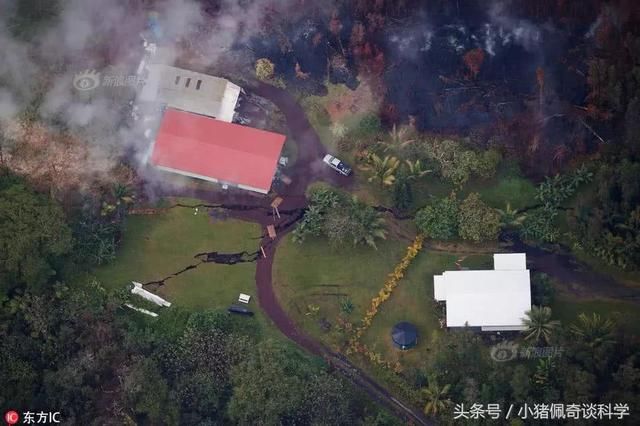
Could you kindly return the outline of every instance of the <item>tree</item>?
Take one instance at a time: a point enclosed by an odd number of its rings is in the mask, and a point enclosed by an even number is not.
[[[21,183],[17,183],[10,177],[0,171],[0,254],[0,287],[5,290],[16,285],[38,286],[46,283],[55,272],[53,263],[70,250],[72,242],[70,230],[66,223],[62,209],[50,199],[31,190]]]
[[[413,162],[409,160],[405,160],[405,175],[408,180],[416,180],[426,175],[427,174],[433,171],[425,169],[423,163],[419,159]]]
[[[502,158],[500,152],[494,149],[489,149],[477,155],[476,161],[472,163],[473,171],[483,178],[490,178],[494,176],[498,165]]]
[[[351,231],[351,235],[354,245],[364,244],[377,249],[375,241],[378,239],[386,239],[385,219],[379,213],[369,206],[353,198],[348,216],[353,224]]]
[[[256,61],[255,70],[256,78],[262,81],[268,82],[272,80],[274,76],[275,70],[275,66],[269,59],[265,58],[261,58]]]
[[[507,202],[504,209],[496,209],[496,211],[500,217],[500,225],[502,229],[516,228],[521,227],[526,217],[526,213],[520,213],[518,209],[512,209],[510,202]]]
[[[397,152],[408,145],[416,141],[413,134],[412,129],[406,126],[403,126],[399,128],[394,124],[388,134],[388,144],[384,148],[385,151],[391,150]]]
[[[554,299],[554,294],[555,294],[552,282],[548,275],[544,273],[537,273],[532,275],[531,286],[531,291],[532,303],[537,306],[548,306],[552,304]]]
[[[475,80],[479,72],[485,57],[484,49],[480,48],[476,48],[466,52],[463,57],[463,61],[467,68],[469,73],[468,75],[471,80]]]
[[[471,193],[467,197],[460,205],[459,212],[459,234],[461,238],[477,242],[497,239],[500,227],[500,219],[495,210],[487,206],[480,198],[479,194],[475,193]]]
[[[377,182],[381,187],[392,186],[396,179],[395,173],[401,163],[396,157],[390,156],[386,156],[382,158],[376,154],[371,153],[367,158],[366,164],[360,167],[361,169],[370,172],[369,182]]]
[[[232,374],[233,393],[228,408],[228,416],[237,424],[313,424],[324,423],[342,425],[352,424],[352,398],[342,382],[331,377],[317,365],[313,365],[295,349],[280,345],[273,341],[269,340],[261,343],[246,353],[246,359],[233,369]]]
[[[640,264],[640,195],[640,190],[637,184],[637,178],[640,173],[640,163],[625,160],[616,163],[602,166],[596,173],[595,190],[580,194],[576,203],[576,208],[568,214],[568,222],[580,247],[585,251],[592,253],[609,264],[626,269],[637,268]]]
[[[177,421],[178,410],[174,403],[169,399],[169,389],[167,384],[161,374],[155,361],[148,358],[136,357],[133,363],[125,367],[120,378],[123,388],[128,407],[131,407],[132,417],[143,418],[147,421],[154,424],[161,423],[171,423]]]
[[[436,416],[440,414],[453,403],[448,398],[448,394],[451,386],[448,384],[440,387],[434,376],[428,381],[428,385],[426,388],[422,388],[421,391],[424,396],[425,400],[424,410],[425,414]]]
[[[482,153],[478,153],[474,150],[466,149],[458,142],[451,140],[432,140],[426,143],[424,147],[429,158],[436,161],[440,166],[440,172],[443,177],[450,180],[458,188],[462,187],[468,180],[473,172],[485,178],[493,176],[501,157],[500,153],[495,150],[489,150]]]
[[[559,237],[559,231],[555,223],[555,219],[558,215],[557,209],[544,207],[536,209],[531,212],[524,218],[520,234],[523,239],[527,240],[554,243]]]
[[[386,238],[385,221],[381,214],[370,207],[344,192],[330,187],[323,186],[313,190],[310,194],[310,205],[303,218],[294,232],[295,241],[302,243],[307,236],[326,236],[332,244],[340,245],[345,241],[351,241],[353,245],[366,244],[376,249],[375,240]]]
[[[594,399],[594,393],[596,385],[596,377],[591,373],[580,368],[578,365],[573,364],[568,366],[568,368],[564,375],[565,376],[564,391],[563,397],[567,400],[574,401],[577,403],[588,403]]]
[[[519,365],[514,368],[512,376],[510,383],[513,399],[520,401],[528,401],[531,388],[531,378],[528,370],[524,365]]]
[[[101,216],[109,216],[113,215],[118,220],[122,219],[129,205],[133,204],[136,198],[132,188],[128,185],[117,183],[112,186],[112,187],[110,192],[102,204],[101,211]]]
[[[554,358],[550,357],[538,359],[538,362],[533,377],[533,381],[538,391],[536,396],[544,400],[557,400],[560,396],[558,389],[559,388],[558,371],[558,366]]]
[[[430,238],[444,240],[455,239],[458,235],[458,203],[453,193],[451,196],[442,198],[434,202],[417,212],[415,220],[417,228],[426,236]]]
[[[100,265],[108,263],[115,259],[116,251],[116,240],[119,230],[117,224],[110,222],[105,222],[85,212],[73,225],[74,247],[73,253],[80,262],[85,262],[91,265]]]
[[[526,315],[527,317],[522,320],[523,325],[528,328],[524,331],[526,340],[533,339],[537,342],[544,341],[545,343],[549,343],[551,337],[555,330],[559,327],[560,323],[559,321],[551,319],[552,315],[551,309],[548,307],[541,307],[533,305],[531,310],[526,311]]]
[[[595,313],[589,316],[582,312],[578,317],[578,322],[571,325],[570,330],[572,334],[580,338],[589,348],[594,349],[604,346],[608,346],[616,342],[613,335],[615,325],[612,320],[602,318],[599,314]]]
[[[401,177],[397,179],[393,187],[393,199],[394,207],[402,211],[408,210],[412,206],[413,202],[413,195],[411,183],[409,181],[405,176],[401,176]]]

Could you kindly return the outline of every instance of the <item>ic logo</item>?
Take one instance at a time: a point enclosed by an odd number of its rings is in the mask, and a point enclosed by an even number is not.
[[[98,87],[100,83],[100,73],[94,70],[84,70],[86,71],[79,72],[74,75],[73,81],[73,85],[77,90],[82,91],[89,91],[94,89]]]
[[[504,362],[512,360],[516,358],[518,354],[518,343],[510,342],[502,342],[492,347],[490,353],[491,358],[495,361],[500,362]]]
[[[19,413],[13,410],[11,410],[6,412],[4,418],[5,422],[9,425],[14,425],[18,423],[20,418]]]

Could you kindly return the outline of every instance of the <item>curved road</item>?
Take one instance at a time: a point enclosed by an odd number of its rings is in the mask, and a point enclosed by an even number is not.
[[[285,199],[279,208],[281,218],[274,217],[270,206],[271,199],[244,191],[231,189],[224,191],[178,187],[169,189],[157,187],[152,188],[155,193],[170,196],[187,196],[202,200],[207,203],[226,206],[232,217],[260,224],[263,230],[261,244],[265,251],[266,258],[260,256],[257,262],[256,275],[257,294],[260,307],[283,334],[305,350],[326,360],[332,369],[339,372],[355,385],[402,418],[414,424],[429,425],[434,424],[423,413],[398,400],[384,388],[342,355],[333,351],[298,328],[279,303],[273,289],[272,276],[273,261],[278,243],[294,226],[301,217],[308,204],[305,195],[306,188],[315,181],[324,181],[343,188],[351,186],[352,179],[337,174],[322,163],[322,158],[327,153],[317,134],[308,121],[304,111],[293,97],[286,91],[257,81],[251,89],[254,93],[271,101],[285,114],[290,136],[297,144],[297,160],[286,172],[293,179],[290,185],[279,188],[276,192]],[[266,235],[265,227],[272,223],[277,231],[277,237],[273,240]]]
[[[434,423],[419,411],[399,401],[361,370],[355,366],[342,355],[333,351],[298,328],[279,303],[273,289],[272,276],[273,261],[278,243],[295,225],[307,206],[305,190],[314,181],[324,181],[343,188],[351,186],[352,180],[337,174],[321,162],[326,151],[315,131],[310,124],[303,109],[289,93],[279,88],[256,82],[252,90],[257,94],[273,102],[285,115],[291,138],[297,143],[298,157],[294,165],[286,172],[293,180],[291,185],[282,187],[276,191],[285,199],[280,206],[281,219],[272,215],[269,198],[244,191],[231,189],[227,191],[177,188],[154,188],[157,193],[170,196],[189,196],[213,204],[222,205],[228,209],[233,217],[260,224],[263,230],[261,241],[267,257],[258,259],[255,277],[259,303],[262,309],[284,335],[309,352],[325,359],[333,369],[340,372],[355,385],[400,416],[413,423],[425,425]],[[572,256],[546,252],[512,240],[513,249],[526,252],[535,267],[564,282],[574,282],[582,287],[578,294],[596,295],[604,291],[611,297],[635,301],[640,300],[640,290],[629,288],[604,275],[595,273],[590,268],[575,262]],[[265,229],[270,223],[276,226],[277,236],[273,241],[266,235]]]

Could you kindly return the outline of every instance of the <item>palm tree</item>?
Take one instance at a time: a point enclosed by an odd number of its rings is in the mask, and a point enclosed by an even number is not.
[[[615,342],[613,335],[615,324],[610,318],[603,319],[599,314],[595,313],[588,317],[585,313],[581,313],[578,317],[578,323],[571,325],[570,329],[573,334],[581,338],[587,346],[593,349],[602,346],[608,345]]]
[[[568,184],[573,191],[579,186],[584,183],[590,182],[594,174],[584,164],[573,172],[575,173],[568,176]]]
[[[405,175],[407,180],[415,180],[426,175],[427,174],[432,172],[432,170],[426,170],[420,160],[416,160],[414,163],[409,160],[405,160],[406,170]]]
[[[117,183],[112,188],[107,200],[103,201],[101,211],[101,216],[107,216],[115,212],[117,216],[121,216],[128,206],[135,202],[135,195],[131,187],[128,185]]]
[[[386,156],[382,158],[376,154],[371,153],[367,158],[367,163],[361,167],[362,170],[369,171],[371,175],[368,180],[370,182],[378,182],[381,187],[390,186],[395,182],[395,174],[401,162],[394,156]]]
[[[376,239],[386,239],[385,219],[379,213],[369,206],[354,199],[353,202],[353,208],[351,213],[357,226],[353,230],[353,241],[354,245],[364,243],[377,250]]]
[[[526,334],[525,339],[535,338],[536,342],[542,340],[546,343],[548,343],[554,331],[560,324],[560,322],[556,320],[551,320],[552,313],[550,307],[544,307],[532,306],[532,309],[526,312],[527,317],[522,320],[523,325],[527,327],[525,331]]]
[[[415,139],[408,139],[410,128],[403,126],[398,129],[396,125],[394,124],[391,131],[389,133],[389,138],[390,144],[384,149],[387,150],[393,148],[402,148],[411,143],[415,142]]]
[[[453,403],[448,398],[448,394],[450,387],[448,383],[441,388],[433,376],[428,382],[428,387],[422,389],[422,393],[424,394],[426,400],[424,408],[424,414],[436,416]]]
[[[505,209],[495,209],[500,216],[501,223],[501,227],[506,228],[515,228],[521,226],[526,218],[526,214],[522,213],[521,215],[518,209],[513,209],[510,204],[510,202],[506,202]]]
[[[533,377],[535,383],[543,387],[547,386],[555,375],[556,364],[553,358],[543,358],[538,360],[535,373]]]

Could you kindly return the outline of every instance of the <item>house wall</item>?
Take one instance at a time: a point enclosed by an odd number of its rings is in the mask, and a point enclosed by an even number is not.
[[[234,183],[230,182],[222,182],[215,178],[192,173],[184,171],[162,166],[154,166],[161,170],[182,175],[185,176],[219,184],[221,185],[225,185],[251,191],[257,192],[261,194],[267,194],[270,188],[266,189],[257,188],[241,184]]]

